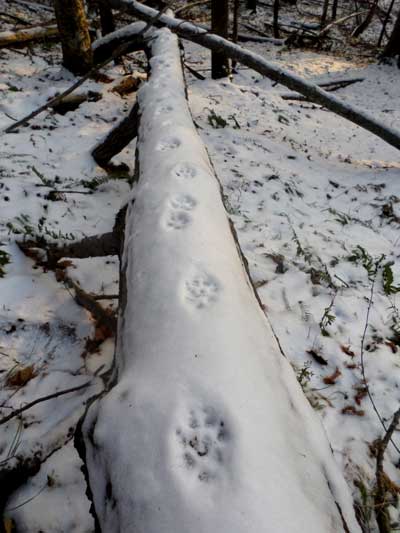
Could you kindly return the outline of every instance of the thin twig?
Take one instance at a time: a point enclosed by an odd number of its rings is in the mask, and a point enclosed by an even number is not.
[[[6,423],[10,420],[18,416],[22,413],[29,409],[38,404],[58,397],[63,395],[81,390],[88,387],[92,385],[92,382],[87,382],[82,385],[59,391],[43,397],[37,399],[33,401],[14,411],[8,415],[0,419],[0,426]]]
[[[5,508],[5,511],[10,512],[10,511],[14,511],[25,505],[30,502],[42,493],[48,485],[47,481],[39,490],[38,492],[21,503],[13,507],[11,507]]]

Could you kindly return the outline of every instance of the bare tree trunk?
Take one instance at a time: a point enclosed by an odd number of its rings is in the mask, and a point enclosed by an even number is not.
[[[232,37],[232,41],[237,44],[238,38],[238,20],[239,14],[240,0],[234,0],[233,13],[233,24]],[[232,61],[232,70],[234,70],[236,66],[236,61]]]
[[[379,0],[375,0],[370,9],[365,19],[354,29],[352,33],[352,37],[357,37],[359,36],[367,29],[371,22],[375,13]]]
[[[229,33],[229,0],[212,0],[211,10],[212,8],[212,32],[223,37],[227,38]],[[217,51],[212,51],[212,55],[211,59],[212,65],[212,78],[215,79],[222,78],[228,76],[230,71],[229,60],[226,55],[222,54]]]
[[[396,20],[395,24],[388,42],[382,54],[382,57],[394,57],[400,54],[400,11]],[[400,57],[399,60],[400,62]]]
[[[99,11],[100,19],[102,34],[103,36],[115,31],[116,27],[115,28],[115,23],[112,11],[107,2],[103,0],[99,0]]]
[[[273,29],[275,39],[280,37],[279,28],[279,16],[280,0],[274,0],[273,13]]]
[[[331,14],[332,21],[336,20],[337,14],[338,0],[333,0],[332,7],[332,16]]]
[[[328,13],[329,5],[329,0],[324,0],[323,4],[323,8],[321,16],[321,27],[323,27],[326,23]]]
[[[298,92],[312,101],[323,106],[331,111],[376,135],[395,148],[400,149],[400,133],[363,111],[330,94],[314,84],[298,76],[275,65],[262,57],[231,42],[211,34],[206,30],[195,25],[169,16],[165,14],[160,14],[157,21],[158,25],[165,26],[185,38],[212,50],[218,51],[269,78],[278,83]],[[157,12],[144,6],[135,0],[109,0],[113,7],[125,10],[138,17],[149,22],[154,22]],[[400,26],[399,19],[396,23]]]
[[[395,0],[392,0],[388,10],[387,10],[385,18],[383,23],[382,28],[378,41],[377,46],[380,47],[382,43],[383,38],[385,34],[387,24],[390,18],[391,14],[394,4]]]
[[[92,65],[92,55],[91,42],[88,29],[88,25],[85,12],[83,0],[54,0],[54,4],[56,17],[61,39],[63,55],[63,65],[68,69],[75,74],[84,74],[89,71]]]

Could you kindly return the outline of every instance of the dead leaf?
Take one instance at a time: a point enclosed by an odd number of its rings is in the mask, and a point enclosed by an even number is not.
[[[323,382],[328,385],[333,385],[337,382],[336,381],[341,374],[341,373],[338,367],[336,367],[336,370],[330,375],[323,378]]]
[[[65,269],[65,268],[72,267],[76,268],[76,267],[73,262],[73,261],[65,259],[65,260],[60,261],[57,263],[58,267]]]
[[[4,518],[3,521],[3,525],[5,533],[13,533],[16,531],[15,526],[15,522],[10,518]]]
[[[359,405],[360,405],[362,400],[368,393],[368,389],[366,385],[362,385],[354,387],[357,392],[357,393],[354,398],[354,399],[358,406]]]
[[[137,91],[141,82],[140,78],[132,76],[126,77],[119,83],[111,89],[111,91],[118,94],[122,97],[123,96]]]
[[[33,365],[25,367],[16,369],[16,370],[9,374],[6,382],[7,386],[16,387],[21,387],[23,386],[36,376]]]
[[[363,410],[357,410],[354,406],[350,405],[347,405],[349,406],[344,407],[341,412],[342,414],[346,414],[355,415],[360,417],[365,415],[365,411]]]
[[[355,355],[355,354],[350,348],[350,346],[341,345],[341,349],[343,352],[351,357],[354,357]]]
[[[397,353],[398,349],[395,343],[391,341],[385,341],[385,344],[391,349],[393,354]]]

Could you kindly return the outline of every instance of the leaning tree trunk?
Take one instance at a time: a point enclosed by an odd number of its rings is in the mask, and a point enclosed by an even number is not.
[[[89,71],[92,65],[92,56],[91,43],[83,0],[54,0],[54,4],[56,17],[61,39],[63,56],[63,65],[69,70],[75,74],[84,74]]]
[[[323,106],[334,113],[346,119],[376,135],[395,148],[400,149],[400,133],[367,113],[325,91],[317,85],[298,76],[276,65],[257,54],[243,48],[221,37],[211,34],[206,30],[194,24],[159,13],[153,9],[149,8],[134,0],[110,0],[110,4],[117,9],[122,9],[148,22],[167,27],[182,37],[212,50],[218,51],[269,78],[278,83],[298,92],[312,101]]]
[[[400,13],[399,11],[395,24],[388,42],[382,54],[382,57],[392,57],[399,56],[399,67],[400,65]]]
[[[229,33],[229,0],[212,0],[211,8],[212,16],[212,22],[211,26],[212,32],[223,37],[227,38]],[[217,51],[212,51],[211,63],[212,73],[212,78],[215,79],[226,77],[230,71],[229,60],[227,56]]]
[[[351,496],[332,456],[320,421],[305,397],[287,360],[280,354],[247,273],[247,267],[222,202],[220,186],[205,149],[195,129],[188,106],[177,37],[165,28],[149,35],[151,75],[138,94],[139,122],[135,171],[138,181],[127,211],[121,267],[121,292],[114,381],[107,394],[89,408],[82,429],[85,445],[82,453],[99,526],[103,532],[146,533],[265,532],[308,533],[360,532],[352,508]]]

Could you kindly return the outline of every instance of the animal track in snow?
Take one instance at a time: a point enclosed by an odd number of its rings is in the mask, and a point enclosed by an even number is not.
[[[186,281],[185,286],[185,296],[186,300],[199,309],[207,307],[212,303],[216,301],[220,288],[218,282],[211,276],[208,274],[203,273],[195,275],[192,279]]]
[[[186,424],[176,429],[176,436],[183,462],[187,470],[196,478],[201,482],[210,482],[217,478],[220,473],[227,458],[228,452],[227,447],[230,443],[231,437],[225,421],[221,418],[213,407],[205,407],[200,409],[193,409],[188,413]]]
[[[178,148],[181,144],[181,140],[175,137],[171,137],[163,140],[159,142],[157,146],[157,150],[162,151],[167,151],[172,150]]]
[[[176,165],[172,171],[175,176],[176,177],[182,179],[192,179],[196,177],[197,173],[197,169],[189,163],[184,162]]]
[[[178,209],[181,209],[186,211],[190,211],[194,209],[194,208],[197,204],[196,200],[191,196],[182,194],[183,195],[178,195],[172,198],[170,201],[171,206]]]
[[[191,219],[190,215],[186,211],[180,210],[172,210],[167,214],[166,223],[166,227],[169,229],[174,229],[176,230],[183,229],[191,223]]]

